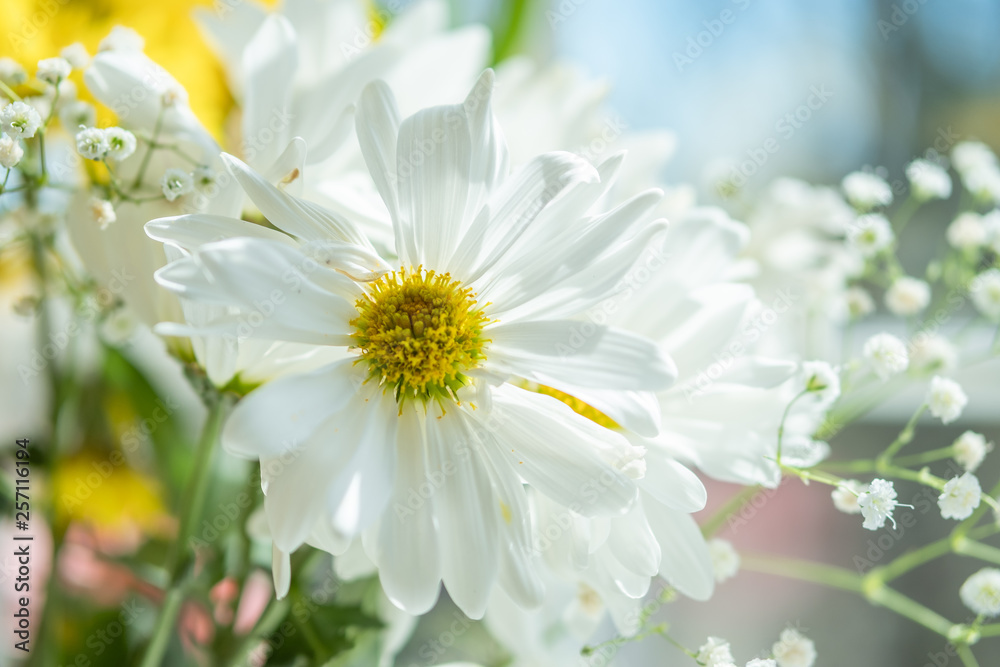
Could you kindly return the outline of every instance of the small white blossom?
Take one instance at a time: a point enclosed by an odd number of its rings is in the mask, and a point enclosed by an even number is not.
[[[135,30],[119,25],[113,27],[109,35],[100,42],[98,48],[99,51],[112,51],[140,53],[144,50],[144,40]]]
[[[971,298],[976,308],[983,316],[992,321],[1000,321],[1000,269],[992,268],[981,273],[974,278],[970,287]]]
[[[798,468],[810,468],[819,464],[829,456],[831,450],[829,444],[824,441],[816,440],[804,435],[790,435],[784,439],[782,453],[782,463]]]
[[[699,648],[697,656],[697,661],[704,664],[707,667],[722,667],[726,664],[730,664],[734,663],[734,657],[732,656],[730,644],[724,639],[710,636],[705,643]]]
[[[954,453],[953,457],[968,473],[976,470],[989,452],[993,450],[993,444],[987,441],[983,435],[972,431],[966,431],[953,442]]]
[[[885,297],[885,303],[888,309],[894,314],[903,317],[916,315],[925,309],[931,300],[931,290],[929,284],[921,280],[906,276],[895,280],[887,291]]]
[[[136,137],[129,131],[119,127],[111,127],[104,130],[108,145],[107,158],[112,160],[119,161],[125,160],[135,152],[137,144]]]
[[[831,494],[835,508],[841,512],[848,514],[858,514],[862,511],[859,502],[859,497],[866,492],[866,485],[860,481],[851,479],[853,480],[844,480],[839,486],[835,488]]]
[[[101,160],[106,156],[109,148],[106,133],[103,129],[91,127],[79,131],[76,135],[76,140],[77,152],[86,159],[95,160]]]
[[[802,372],[804,380],[804,390],[814,395],[823,403],[831,403],[839,397],[841,388],[838,372],[827,362],[818,360],[802,362]]]
[[[911,343],[909,352],[910,358],[910,369],[918,373],[927,374],[951,371],[958,366],[958,352],[954,345],[944,337],[936,334],[928,335],[918,334]]]
[[[203,194],[207,193],[211,193],[213,187],[216,183],[217,173],[209,167],[200,166],[195,169],[192,174],[194,182],[195,189]]]
[[[165,172],[161,180],[161,186],[163,193],[168,201],[174,201],[179,197],[189,193],[193,190],[194,183],[191,174],[179,168],[169,168]]]
[[[997,164],[997,158],[990,148],[980,141],[964,141],[956,145],[952,150],[951,159],[956,171],[963,175],[978,168]]]
[[[102,230],[106,228],[117,220],[116,212],[113,206],[109,201],[96,198],[92,198],[89,203],[91,213],[94,219],[99,225]]]
[[[848,240],[864,258],[873,258],[891,245],[895,237],[889,222],[882,214],[870,214],[858,218],[848,233]]]
[[[18,164],[22,158],[24,154],[23,148],[21,147],[20,142],[4,134],[0,136],[0,165],[8,169],[12,168]]]
[[[987,239],[987,230],[980,215],[973,212],[964,212],[955,218],[948,228],[946,234],[948,242],[952,247],[962,250],[973,250],[986,243]]]
[[[992,211],[982,216],[982,220],[986,235],[986,242],[994,253],[1000,254],[1000,209],[995,209]]]
[[[23,67],[16,61],[8,57],[0,57],[0,81],[10,85],[18,85],[27,81],[27,74]]]
[[[813,667],[817,656],[814,642],[793,628],[788,628],[782,632],[779,639],[772,647],[772,653],[777,662],[778,667]]]
[[[80,100],[76,100],[61,106],[59,113],[59,119],[64,128],[71,132],[75,132],[79,130],[81,126],[86,127],[91,127],[95,125],[97,117],[95,108],[89,103]]]
[[[72,70],[72,65],[65,59],[61,57],[57,57],[40,60],[38,63],[37,78],[52,85],[57,85],[69,76]]]
[[[0,113],[0,129],[13,139],[25,139],[34,137],[42,122],[41,116],[35,108],[21,101],[17,101],[5,106]]]
[[[967,397],[960,385],[953,381],[936,375],[931,382],[927,397],[927,402],[932,415],[940,418],[943,424],[951,423],[959,417],[968,401]]]
[[[945,483],[941,494],[938,499],[938,504],[943,518],[961,520],[969,517],[980,504],[982,491],[979,481],[975,475],[967,472],[962,475],[954,478]]]
[[[161,94],[161,104],[165,107],[172,107],[181,104],[187,104],[188,100],[187,93],[183,88],[178,85],[171,85]]]
[[[851,319],[859,319],[869,314],[875,310],[875,303],[869,292],[863,288],[859,287],[851,287],[844,292],[844,300],[848,314]]]
[[[937,164],[925,159],[915,159],[906,168],[906,176],[910,183],[913,194],[919,201],[926,201],[932,199],[947,199],[952,193],[952,181],[947,171]]]
[[[882,528],[888,519],[895,528],[895,522],[892,516],[895,507],[901,505],[896,501],[897,495],[892,482],[882,479],[874,479],[869,486],[867,491],[860,496],[858,502],[864,519],[863,528],[870,530],[876,530]]]
[[[740,564],[740,557],[730,542],[722,539],[715,538],[707,542],[710,554],[714,576],[717,582],[722,582],[736,575],[739,570]]]
[[[81,42],[77,42],[64,47],[59,54],[63,58],[75,69],[83,69],[90,63],[90,56],[85,46]]]
[[[960,589],[960,596],[963,603],[975,613],[987,617],[997,616],[1000,612],[1000,570],[993,568],[984,568],[968,578]]]
[[[101,323],[100,328],[100,332],[104,341],[112,345],[120,345],[128,341],[135,332],[137,324],[135,317],[124,308],[118,308],[107,316]]]
[[[873,336],[864,344],[862,352],[864,357],[869,363],[879,378],[884,381],[896,374],[901,373],[907,369],[909,361],[906,345],[899,338],[887,333],[881,333]]]
[[[772,659],[754,659],[746,663],[745,667],[777,667],[776,662]]]
[[[974,195],[976,199],[982,202],[1000,203],[1000,166],[992,164],[978,167],[963,175],[963,182],[967,190]]]
[[[885,206],[891,203],[893,199],[891,188],[888,183],[878,175],[867,172],[854,172],[847,175],[842,182],[842,187],[849,202],[860,210],[867,211],[880,206]]]

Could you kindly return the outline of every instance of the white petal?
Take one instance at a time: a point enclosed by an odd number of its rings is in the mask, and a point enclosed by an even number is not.
[[[656,575],[659,569],[661,554],[661,549],[647,523],[641,502],[637,502],[629,512],[611,522],[611,532],[607,543],[613,555],[626,569],[639,575],[650,577]]]
[[[154,219],[145,224],[144,228],[148,237],[161,242],[168,243],[187,250],[193,250],[205,244],[229,238],[242,236],[267,239],[277,242],[293,245],[294,241],[291,237],[272,229],[246,221],[223,216],[204,214],[191,214],[179,216]]]
[[[620,436],[576,414],[564,404],[554,398],[521,390],[505,385],[494,391],[495,412],[488,417],[506,456],[513,460],[521,476],[541,493],[585,516],[620,514],[628,508],[636,497],[636,487],[628,477],[605,462],[601,453],[622,440]]]
[[[264,21],[243,52],[242,67],[245,73],[246,88],[243,104],[243,135],[246,140],[252,140],[252,160],[257,166],[268,167],[274,162],[279,150],[285,146],[290,114],[288,108],[292,83],[298,64],[295,32],[290,23],[281,14],[270,14]],[[276,137],[274,127],[282,128]],[[273,137],[270,141],[263,140],[267,136]],[[275,123],[275,118],[284,122]]]
[[[276,544],[272,544],[272,575],[277,599],[282,599],[287,596],[290,588],[291,574],[290,553],[281,551]]]
[[[399,200],[397,192],[396,147],[400,123],[399,113],[392,92],[383,81],[374,81],[365,88],[358,102],[358,111],[356,115],[356,130],[363,157],[378,191],[388,210],[394,227],[396,251],[405,264],[414,265],[416,256],[412,226],[409,218],[401,219],[399,213]]]
[[[492,341],[488,353],[490,368],[507,371],[528,379],[534,379],[538,373],[584,387],[618,390],[656,391],[668,388],[676,374],[673,363],[649,340],[633,334],[584,321],[561,320],[516,322],[487,327],[486,333]]]
[[[475,436],[462,409],[456,408],[439,417],[429,416],[427,424],[428,466],[432,474],[441,473],[444,478],[434,497],[434,510],[437,521],[443,580],[451,598],[468,617],[477,619],[483,616],[498,570],[498,553],[499,547],[497,518],[499,511],[489,478],[477,447],[473,446]]]
[[[708,548],[697,524],[689,514],[676,511],[660,505],[650,499],[646,506],[646,512],[650,527],[661,546],[662,552],[660,574],[665,580],[682,593],[696,600],[705,600],[712,596],[715,582]]]
[[[669,507],[678,511],[691,513],[704,509],[707,499],[707,492],[701,480],[690,470],[671,458],[658,451],[648,451],[644,459],[646,463],[646,474],[638,483],[641,489]]]

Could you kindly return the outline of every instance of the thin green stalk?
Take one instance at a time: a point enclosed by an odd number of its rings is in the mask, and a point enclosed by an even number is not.
[[[972,653],[971,648],[967,645],[963,644],[959,644],[956,648],[958,656],[962,659],[963,663],[966,667],[979,667],[979,664]]]
[[[781,557],[776,557],[759,554],[751,554],[741,553],[741,567],[746,570],[809,582],[858,593],[863,593],[863,578],[854,572],[834,566]]]
[[[0,92],[2,92],[9,98],[14,101],[22,101],[22,98],[11,88],[7,84],[0,80]]]
[[[924,402],[915,412],[897,437],[889,446],[883,454],[878,457],[877,461],[887,463],[892,460],[893,456],[912,440],[917,423],[928,406]]]
[[[964,555],[976,558],[996,565],[1000,565],[1000,549],[983,543],[962,538],[955,545],[955,552]]]
[[[902,467],[906,467],[921,466],[933,462],[953,457],[955,452],[954,445],[904,457],[900,457],[895,460],[895,464]]]
[[[506,10],[505,15],[507,20],[502,29],[498,29],[495,34],[494,64],[498,63],[514,53],[523,28],[526,23],[528,6],[531,0],[509,0],[504,3]]]
[[[785,425],[791,409],[797,401],[812,390],[808,387],[793,397],[784,410],[777,432],[777,443],[776,462],[781,467],[781,458],[783,438]]]
[[[138,189],[141,185],[152,156],[156,142],[161,130],[166,108],[161,102],[161,107],[157,116],[154,127],[151,140],[144,155],[135,179],[132,185],[132,191]]]
[[[911,220],[913,216],[923,203],[911,195],[894,211],[893,220],[893,228],[898,236]]]
[[[762,487],[758,486],[748,486],[740,490],[710,517],[702,524],[701,529],[703,536],[707,538],[715,534],[723,525],[730,516],[740,510]]]
[[[202,513],[211,475],[213,457],[224,420],[232,401],[228,395],[219,395],[213,400],[200,437],[190,478],[184,494],[185,504],[177,537],[169,556],[167,565],[170,581],[164,603],[160,610],[152,637],[141,662],[141,667],[157,667],[161,664],[176,622],[183,596],[183,589],[190,557],[190,538]]]

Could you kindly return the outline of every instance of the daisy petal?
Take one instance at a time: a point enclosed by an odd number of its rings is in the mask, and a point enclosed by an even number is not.
[[[696,600],[705,600],[712,596],[715,582],[708,548],[697,524],[689,514],[670,509],[651,501],[647,507],[647,517],[650,526],[662,549],[662,555],[659,573],[665,580],[682,593]]]

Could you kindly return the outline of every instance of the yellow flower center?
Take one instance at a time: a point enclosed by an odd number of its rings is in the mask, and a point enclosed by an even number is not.
[[[472,291],[446,274],[418,269],[401,269],[382,276],[369,285],[368,293],[356,302],[359,315],[349,323],[355,328],[353,347],[361,350],[361,357],[368,365],[370,379],[393,389],[397,401],[401,403],[409,398],[430,399],[457,398],[457,391],[469,381],[466,372],[478,366],[484,359],[484,347],[488,340],[483,337],[483,328],[489,321],[479,307]]]

